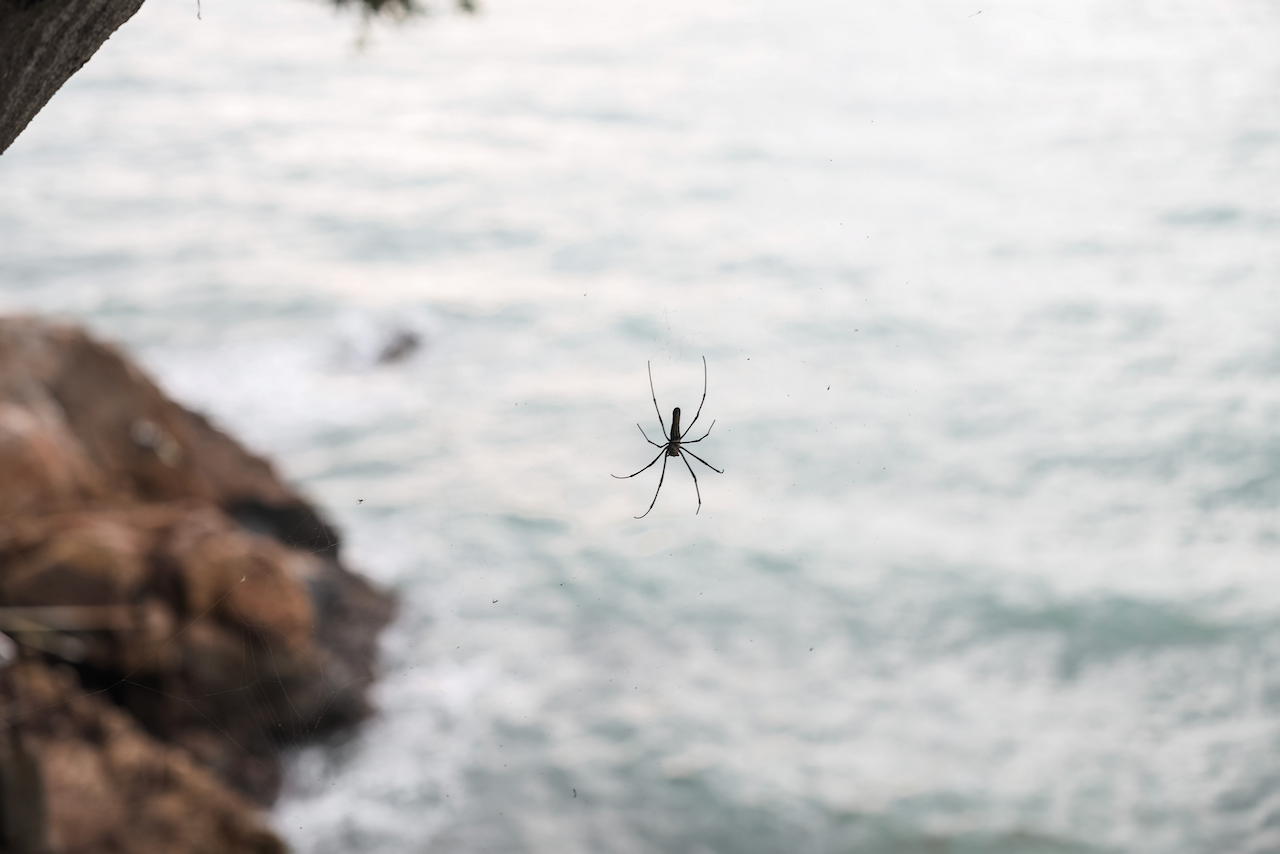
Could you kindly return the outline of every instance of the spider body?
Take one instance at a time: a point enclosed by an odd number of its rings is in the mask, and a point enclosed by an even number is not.
[[[694,514],[700,513],[701,502],[700,491],[696,475],[686,455],[690,456],[717,473],[724,473],[684,446],[700,442],[708,436],[714,424],[698,439],[690,440],[685,439],[699,418],[707,394],[707,374],[705,358],[703,356],[704,370],[704,390],[699,407],[687,429],[682,433],[680,427],[681,409],[677,407],[673,409],[671,419],[671,428],[668,432],[661,416],[653,386],[651,367],[647,363],[652,397],[665,442],[661,444],[652,441],[638,424],[636,425],[648,443],[660,449],[659,453],[650,463],[631,475],[624,476],[610,475],[618,479],[627,479],[641,474],[662,459],[663,463],[659,483],[652,501],[645,513],[635,518],[643,518],[653,509],[665,478],[665,470],[669,457],[680,457],[688,469],[693,479],[698,500],[698,508]]]

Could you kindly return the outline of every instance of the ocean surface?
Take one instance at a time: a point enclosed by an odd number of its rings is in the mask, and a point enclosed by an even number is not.
[[[302,0],[202,0],[150,0],[0,157],[0,311],[63,315],[134,352],[168,391],[267,455],[341,525],[350,563],[402,596],[401,617],[386,635],[378,717],[346,743],[300,751],[273,822],[300,854],[836,854],[1280,853],[1280,19],[1274,0],[1023,0],[1018,5],[762,0],[487,0],[475,17],[446,8],[401,26],[371,26]],[[708,384],[697,452],[725,474],[697,466],[702,508],[684,465],[672,465],[650,515],[659,467],[622,481],[654,456],[635,426],[659,435],[646,364],[662,411],[697,409],[706,357]],[[389,364],[378,355],[406,334],[423,346]]]

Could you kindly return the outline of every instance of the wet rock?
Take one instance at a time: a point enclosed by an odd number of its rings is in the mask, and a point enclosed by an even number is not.
[[[401,329],[395,332],[383,345],[377,358],[377,364],[394,364],[405,360],[414,354],[422,345],[421,336],[414,331]]]
[[[63,705],[96,691],[87,720],[112,721],[117,742],[145,755],[157,744],[179,759],[147,760],[137,767],[177,774],[194,787],[222,786],[219,804],[269,803],[279,790],[281,748],[357,722],[370,712],[365,692],[374,674],[378,633],[392,615],[392,600],[341,565],[338,534],[319,512],[280,480],[268,462],[248,452],[202,417],[173,402],[119,352],[72,327],[26,318],[0,319],[0,627],[25,649],[24,667],[73,664],[77,688],[65,672],[51,683],[35,669],[8,680],[18,702],[52,691]],[[119,784],[122,759],[78,724],[63,731],[59,712],[51,712],[41,729],[39,757],[46,767],[50,823],[66,850],[143,850],[119,834],[145,813],[172,852],[233,849],[200,847],[205,819],[188,816],[186,798],[162,787],[143,804]],[[74,809],[77,801],[96,803],[93,811]],[[241,844],[268,845],[250,834]]]

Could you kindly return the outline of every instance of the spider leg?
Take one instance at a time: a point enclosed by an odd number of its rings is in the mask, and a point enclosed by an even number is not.
[[[707,370],[705,356],[702,358],[704,365],[704,390],[700,404],[693,420],[689,422],[684,432],[685,436],[689,433],[693,426],[697,421],[706,398],[707,390]]]
[[[691,451],[686,452],[696,459],[701,462],[705,465],[718,473],[724,473],[723,470],[717,469],[709,463]]]
[[[668,436],[668,432],[664,422],[656,400],[656,394],[654,391],[651,368],[651,363],[647,361],[647,367],[649,376],[649,380],[651,388],[651,394],[660,423],[664,437]]]
[[[638,423],[637,426],[642,434],[650,444],[656,447],[665,447],[665,445],[661,445],[657,443],[652,442],[652,440],[648,439],[647,434],[645,434],[642,427]]]
[[[665,470],[667,463],[666,459],[667,455],[664,448],[663,453],[659,455],[663,457],[663,465],[658,486],[655,492],[654,498],[645,513],[634,518],[639,519],[644,518],[653,509],[665,477]]]
[[[662,456],[662,453],[666,453],[666,448],[663,446],[663,451],[648,464],[644,467],[631,475],[623,476],[612,475],[610,476],[619,479],[626,479],[634,477],[647,469],[657,462],[658,458]],[[665,469],[665,462],[664,467]]]
[[[699,442],[706,438],[709,434],[714,426],[715,421],[713,420],[711,427],[709,427],[707,432],[701,437],[695,440],[683,441],[682,439],[681,444],[689,444]]]
[[[697,515],[700,511],[701,503],[700,490],[696,476],[691,466],[686,458],[684,457],[682,452],[680,457],[690,472],[694,482],[698,501],[698,507],[694,514]]]

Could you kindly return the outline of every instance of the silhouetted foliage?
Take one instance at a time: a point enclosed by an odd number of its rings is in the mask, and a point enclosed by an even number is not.
[[[403,18],[429,11],[419,0],[330,0],[338,8],[359,8],[365,17],[384,16],[395,18]],[[478,7],[475,0],[455,0],[458,10],[467,13],[475,13]]]
[[[330,0],[337,8],[357,8],[366,16],[384,15],[395,17],[405,17],[422,11],[421,5],[413,0]]]

